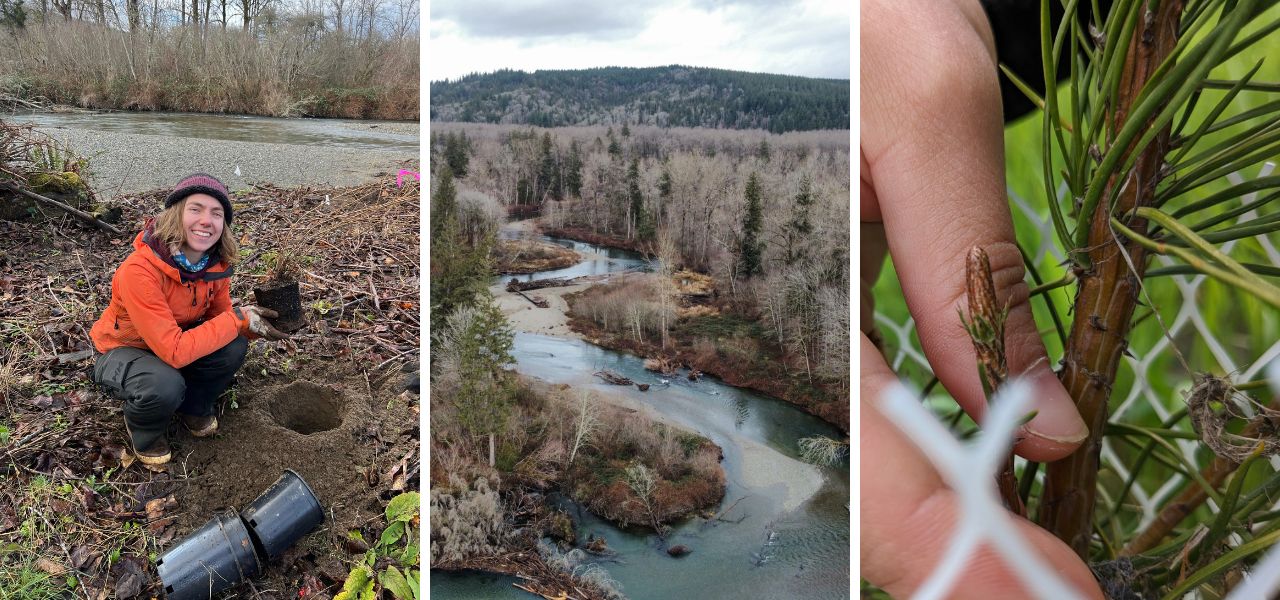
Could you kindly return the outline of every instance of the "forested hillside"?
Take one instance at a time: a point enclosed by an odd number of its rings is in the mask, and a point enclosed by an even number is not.
[[[511,70],[469,75],[457,80],[431,82],[431,120],[534,125],[545,127],[576,125],[653,125],[661,127],[697,127],[731,129],[763,129],[774,133],[823,129],[849,129],[850,84],[849,80],[821,79],[673,65],[649,68],[626,68],[614,67],[579,70],[544,70],[531,73]]]

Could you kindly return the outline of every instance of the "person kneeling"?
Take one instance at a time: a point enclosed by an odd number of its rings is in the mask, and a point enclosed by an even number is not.
[[[215,400],[225,391],[245,359],[251,336],[277,340],[288,338],[265,320],[279,316],[274,311],[256,306],[232,308],[229,281],[240,254],[231,230],[232,207],[225,185],[212,175],[197,173],[182,179],[166,199],[163,212],[147,220],[133,244],[134,250],[117,269],[112,280],[110,303],[89,334],[101,354],[95,364],[93,380],[123,402],[126,429],[137,459],[148,465],[162,465],[172,458],[165,430],[175,412],[194,437],[210,437],[217,429]]]

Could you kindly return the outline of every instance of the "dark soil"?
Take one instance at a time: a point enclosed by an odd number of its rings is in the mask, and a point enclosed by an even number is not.
[[[253,289],[256,305],[276,311],[279,317],[267,320],[279,330],[286,333],[296,332],[307,324],[302,308],[298,281],[271,281]]]
[[[235,397],[240,408],[223,407],[218,435],[211,439],[195,439],[185,434],[177,436],[175,450],[189,475],[175,493],[185,509],[178,521],[179,530],[193,531],[221,506],[242,510],[276,481],[286,468],[294,470],[310,485],[326,513],[325,521],[277,562],[269,563],[256,586],[295,590],[307,573],[321,569],[325,557],[355,559],[343,549],[349,531],[362,531],[365,540],[377,538],[391,483],[383,475],[394,468],[407,451],[417,454],[416,415],[403,399],[398,400],[398,378],[392,377],[370,393],[359,372],[333,373],[333,365],[317,361],[290,378],[274,378],[237,385]]]

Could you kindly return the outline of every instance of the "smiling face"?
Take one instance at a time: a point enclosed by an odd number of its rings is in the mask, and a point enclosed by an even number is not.
[[[186,197],[182,211],[182,224],[184,235],[182,250],[189,260],[198,260],[200,256],[206,253],[218,243],[224,228],[224,208],[218,200],[206,194],[197,193]]]

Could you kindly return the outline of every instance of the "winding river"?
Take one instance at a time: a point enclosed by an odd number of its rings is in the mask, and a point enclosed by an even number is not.
[[[518,332],[513,349],[518,371],[546,381],[584,387],[651,409],[663,419],[700,433],[723,448],[728,487],[718,512],[733,506],[717,522],[694,518],[674,526],[668,545],[685,544],[694,552],[678,560],[665,555],[656,535],[639,530],[622,530],[595,517],[566,499],[559,500],[578,522],[578,538],[603,535],[618,554],[617,559],[594,559],[620,584],[621,591],[633,600],[681,598],[713,599],[772,598],[836,599],[850,597],[849,471],[847,461],[834,468],[820,469],[797,460],[797,439],[817,434],[843,438],[839,430],[783,401],[727,385],[710,376],[694,383],[681,376],[666,378],[644,370],[641,358],[607,350],[577,339]],[[447,599],[532,598],[511,586],[514,578],[472,573],[453,574],[431,572],[431,595]],[[569,277],[640,269],[646,262],[634,253],[543,237],[583,252],[588,260],[566,269],[535,274],[534,278]],[[605,385],[591,373],[606,368],[653,387],[647,393],[628,387]]]

